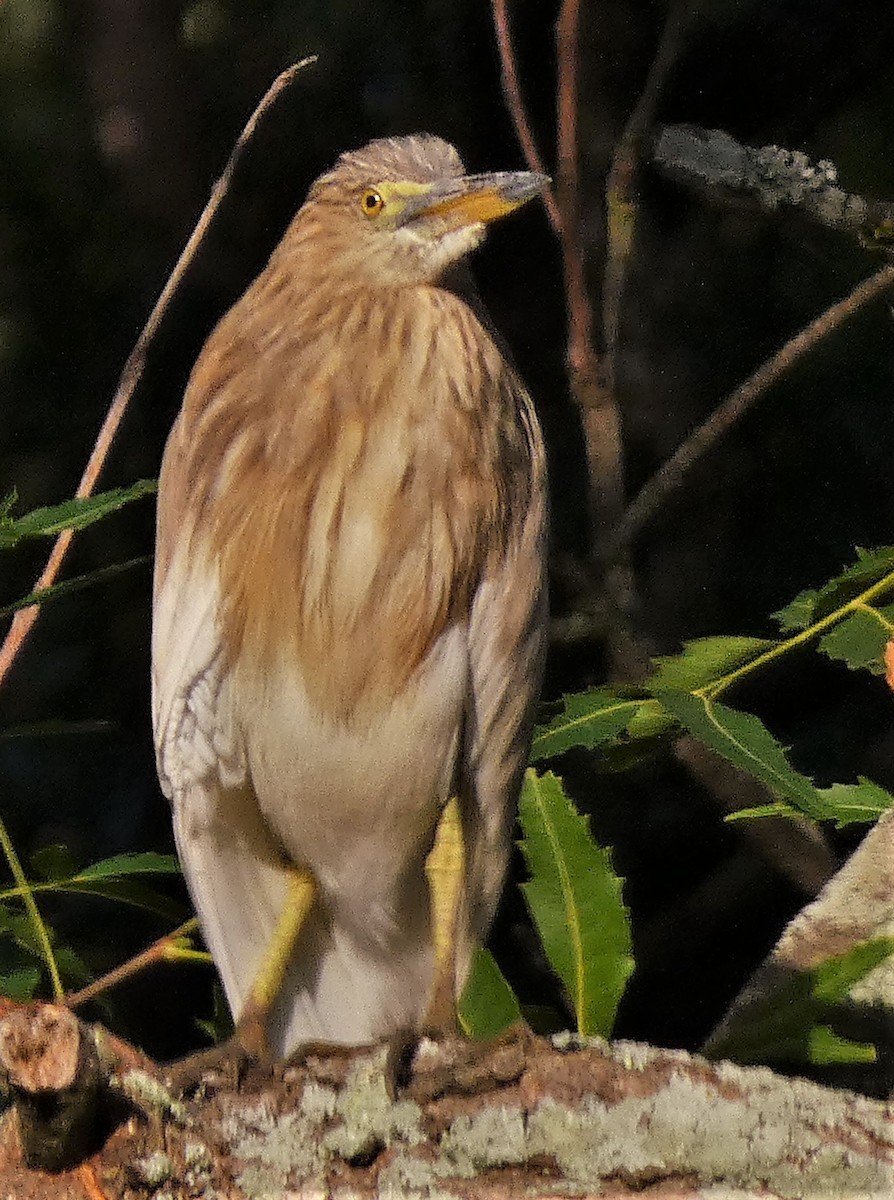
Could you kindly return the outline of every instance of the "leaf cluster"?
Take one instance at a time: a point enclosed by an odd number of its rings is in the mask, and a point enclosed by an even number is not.
[[[732,821],[771,815],[800,816],[841,826],[876,820],[894,801],[889,791],[865,777],[821,787],[791,764],[787,750],[757,716],[721,702],[719,697],[782,658],[810,647],[852,669],[884,675],[886,649],[894,634],[894,546],[859,552],[856,562],[819,589],[803,592],[774,617],[785,637],[774,639],[734,636],[706,637],[686,642],[680,654],[658,658],[652,674],[641,687],[602,687],[564,696],[549,719],[535,729],[530,758],[535,764],[577,748],[597,752],[606,769],[637,762],[682,733],[689,733],[763,785],[773,799],[762,807],[735,812]],[[520,807],[523,853],[532,877],[522,888],[549,960],[561,980],[581,1033],[608,1034],[633,965],[628,917],[609,853],[597,846],[556,776],[527,772]],[[874,1048],[837,1035],[829,1017],[849,989],[894,949],[888,939],[873,939],[824,964],[791,984],[791,993],[771,999],[743,1036],[721,1050],[743,1061],[864,1062]],[[520,1008],[504,1000],[509,984],[492,982],[496,964],[489,962],[480,977],[476,966],[465,1003],[479,990],[500,995],[492,1009],[508,1023]]]
[[[530,758],[536,762],[578,747],[599,751],[610,765],[614,754],[623,749],[628,762],[651,753],[669,737],[687,731],[766,786],[775,799],[761,809],[739,812],[734,818],[797,813],[818,821],[833,821],[838,827],[874,820],[894,802],[890,793],[866,778],[821,788],[791,765],[787,751],[758,717],[720,702],[721,695],[780,660],[811,645],[822,654],[853,669],[885,674],[885,650],[894,633],[894,546],[858,552],[858,561],[819,589],[803,592],[774,616],[786,638],[768,639],[732,636],[707,637],[685,642],[681,654],[658,658],[653,673],[640,688],[602,688],[563,697],[555,716],[535,730]]]
[[[74,947],[61,941],[54,927],[45,920],[36,898],[65,894],[80,894],[150,910],[168,921],[181,918],[180,907],[142,881],[145,876],[178,874],[179,867],[174,856],[149,853],[117,855],[78,869],[65,845],[46,846],[31,856],[27,876],[1,819],[0,842],[14,885],[0,890],[0,993],[21,1001],[48,990],[58,998],[67,990],[91,983],[93,974]],[[91,497],[71,499],[57,505],[38,508],[18,517],[11,515],[17,499],[15,490],[0,502],[0,549],[9,549],[28,539],[55,536],[64,531],[83,529],[156,490],[155,480],[141,480],[129,487],[114,489]],[[58,598],[76,590],[99,583],[147,559],[138,559],[104,568],[31,593],[0,609],[0,616],[8,616],[20,608]],[[92,732],[97,723],[48,721],[38,726],[12,727],[0,732],[3,737]]]

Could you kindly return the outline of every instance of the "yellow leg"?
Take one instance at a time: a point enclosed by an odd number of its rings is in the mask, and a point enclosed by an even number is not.
[[[435,1032],[453,1035],[458,1033],[456,1009],[456,981],[460,907],[463,897],[465,866],[465,849],[458,801],[453,797],[442,812],[432,849],[426,862],[431,908],[431,923],[434,952],[434,969],[433,982],[424,1024]]]
[[[242,1047],[260,1058],[267,1057],[269,1052],[266,1030],[267,1018],[280,993],[298,939],[315,900],[317,888],[314,878],[308,871],[297,868],[291,872],[288,898],[273,934],[265,950],[260,969],[255,977],[248,998],[237,1023],[235,1035]]]

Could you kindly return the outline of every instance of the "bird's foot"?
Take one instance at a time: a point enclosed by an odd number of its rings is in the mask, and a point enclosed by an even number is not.
[[[537,1039],[525,1022],[520,1021],[495,1038],[485,1041],[471,1040],[457,1031],[436,1037],[424,1036],[417,1038],[405,1080],[401,1090],[406,1097],[420,1103],[426,1103],[444,1094],[457,1091],[468,1094],[486,1091],[520,1077],[530,1048]]]
[[[237,1092],[251,1071],[258,1067],[268,1074],[273,1070],[275,1061],[262,1022],[249,1018],[240,1021],[230,1037],[217,1045],[195,1053],[164,1067],[165,1083],[173,1094],[182,1095],[224,1090]]]

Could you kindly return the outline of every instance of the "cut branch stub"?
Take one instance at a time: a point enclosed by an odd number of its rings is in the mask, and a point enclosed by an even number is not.
[[[14,1098],[14,1107],[9,1118],[15,1121],[23,1160],[28,1167],[55,1171],[73,1165],[95,1148],[94,1139],[97,1123],[98,1097],[104,1074],[91,1033],[66,1007],[35,1003],[16,1009],[0,1022],[0,1066]]]

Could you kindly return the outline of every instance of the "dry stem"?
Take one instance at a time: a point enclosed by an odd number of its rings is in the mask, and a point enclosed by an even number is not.
[[[607,245],[603,289],[603,330],[605,342],[604,369],[607,389],[614,393],[616,374],[615,352],[617,344],[622,296],[630,250],[632,245],[638,204],[636,184],[644,149],[643,144],[653,124],[657,106],[679,53],[691,0],[673,0],[663,26],[658,46],[643,89],[628,119],[615,149],[606,187],[607,229]]]
[[[522,96],[511,38],[506,0],[492,0],[492,13],[500,61],[502,85],[506,102],[528,167],[534,172],[546,174],[542,159],[536,147]],[[562,217],[552,191],[548,189],[543,197],[547,213],[554,232],[560,236]]]
[[[92,494],[122,419],[142,375],[148,349],[172,300],[206,233],[230,185],[235,168],[245,146],[252,138],[259,122],[301,69],[316,60],[312,56],[290,66],[278,76],[254,110],[235,144],[222,174],[214,186],[208,201],[173,270],[162,290],[124,366],[116,392],[109,407],[75,495],[79,500]],[[37,603],[17,612],[0,649],[0,685],[5,678],[39,615],[41,605]],[[37,591],[50,587],[57,577],[73,536],[73,530],[67,529],[58,535],[47,561],[32,590]]]
[[[190,935],[198,930],[198,922],[196,918],[192,918],[176,929],[158,939],[150,946],[77,992],[65,996],[62,1001],[69,1009],[75,1009],[153,965],[168,960],[172,948],[178,940]]]
[[[831,306],[787,342],[729,395],[685,441],[644,485],[609,538],[606,553],[609,558],[623,552],[679,485],[692,466],[725,435],[759,398],[805,355],[846,321],[894,284],[894,263],[888,262],[871,276],[860,283],[845,297]]]

